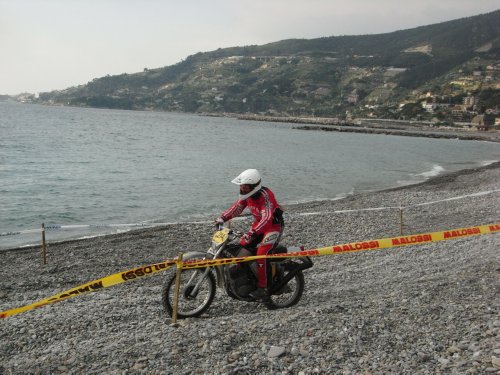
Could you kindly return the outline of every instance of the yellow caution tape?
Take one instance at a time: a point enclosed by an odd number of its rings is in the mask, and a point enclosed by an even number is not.
[[[370,250],[385,249],[395,247],[421,244],[461,238],[485,234],[500,232],[500,224],[486,225],[442,231],[364,241],[331,246],[320,248],[280,254],[209,260],[190,260],[179,263],[175,260],[169,260],[160,263],[149,265],[118,273],[81,285],[35,303],[25,306],[5,311],[0,313],[0,318],[5,318],[26,311],[81,295],[100,290],[108,287],[154,274],[165,270],[174,265],[183,268],[201,268],[246,262],[266,258],[286,258],[329,255]]]
[[[172,260],[137,268],[104,277],[76,287],[26,306],[5,311],[0,313],[0,318],[5,318],[26,311],[64,300],[77,296],[100,290],[108,287],[126,282],[131,280],[135,280],[158,272],[163,271],[176,264],[176,261]]]
[[[370,250],[385,249],[395,247],[421,244],[425,243],[434,242],[478,235],[491,233],[500,232],[500,224],[487,225],[455,229],[438,232],[434,232],[372,240],[343,244],[289,253],[245,257],[243,258],[227,258],[211,260],[195,260],[183,262],[182,268],[202,268],[210,266],[216,266],[243,262],[266,258],[285,258],[309,256],[320,256],[362,251]]]
[[[425,233],[420,234],[387,238],[369,241],[358,242],[317,249],[319,251],[319,255],[324,255],[369,250],[383,249],[395,247],[413,245],[425,243],[435,242],[491,233],[500,232],[500,224],[494,224],[488,225],[454,229],[445,231]]]

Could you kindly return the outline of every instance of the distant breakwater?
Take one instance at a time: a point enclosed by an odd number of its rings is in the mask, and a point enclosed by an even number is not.
[[[321,127],[301,126],[294,129],[307,130],[319,130],[326,131],[349,132],[353,133],[376,134],[417,137],[440,138],[450,139],[469,140],[486,140],[485,137],[466,134],[445,133],[433,132],[418,131],[389,129],[369,128],[362,127],[340,126]],[[496,139],[488,139],[487,140],[499,142],[500,140]]]
[[[322,118],[286,117],[247,115],[241,115],[236,118],[243,120],[305,124],[307,126],[300,126],[294,127],[294,129],[305,130],[314,130],[344,132],[371,134],[378,134],[402,136],[420,137],[485,141],[500,142],[500,132],[475,132],[459,130],[440,129],[438,128],[431,129],[427,123],[412,124],[410,125],[386,123],[382,119],[379,123],[372,121],[367,122],[360,120],[354,122],[350,121],[340,120],[337,118]]]
[[[329,125],[341,125],[360,126],[353,123],[337,119],[339,118],[328,118],[316,117],[318,118],[310,117],[288,117],[270,116],[248,115],[240,115],[236,117],[241,120],[261,121],[268,122],[274,122],[293,123],[306,124]]]

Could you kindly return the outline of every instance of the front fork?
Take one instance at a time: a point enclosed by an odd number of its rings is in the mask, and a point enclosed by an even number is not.
[[[187,283],[184,288],[184,293],[186,293],[186,297],[190,297],[195,298],[202,284],[213,267],[206,267],[203,271],[199,269],[192,275]],[[206,253],[196,252],[187,253],[183,259],[196,259],[209,260],[214,259],[218,257],[222,251],[221,247],[215,254],[210,252]],[[215,267],[217,279],[218,286],[224,286],[224,276],[222,271],[222,267]]]
[[[196,280],[197,277],[201,271],[197,269],[197,272],[193,273],[185,287],[185,290],[190,292],[189,293],[186,297],[189,297],[196,298],[196,297],[201,286],[203,282],[207,276],[210,271],[211,267],[206,267],[208,268],[205,268],[200,277]],[[195,283],[194,287],[190,288],[193,284],[194,283]]]

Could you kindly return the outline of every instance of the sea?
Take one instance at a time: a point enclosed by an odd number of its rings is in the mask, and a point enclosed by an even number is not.
[[[230,181],[246,168],[256,168],[262,173],[264,186],[269,186],[283,205],[313,201],[336,199],[361,192],[373,191],[420,182],[437,175],[488,164],[500,160],[500,144],[487,142],[298,130],[295,124],[238,120],[234,118],[201,116],[189,114],[48,106],[0,101],[0,249],[40,244],[42,223],[46,229],[46,238],[49,243],[66,239],[91,237],[165,223],[208,222],[215,218],[238,197],[238,188]]]

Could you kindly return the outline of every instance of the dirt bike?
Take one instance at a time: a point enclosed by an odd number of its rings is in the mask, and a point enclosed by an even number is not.
[[[276,258],[268,259],[268,273],[271,278],[268,289],[269,297],[261,300],[254,299],[251,294],[257,287],[257,265],[255,260],[232,264],[228,264],[203,268],[183,268],[181,272],[177,314],[178,318],[198,317],[208,309],[213,301],[216,293],[216,287],[224,288],[227,295],[233,299],[250,302],[262,302],[269,309],[285,308],[295,305],[300,299],[304,290],[304,276],[302,271],[311,267],[313,263],[308,256],[289,258]],[[218,227],[212,238],[212,244],[206,253],[200,252],[189,252],[183,255],[183,261],[208,260],[245,257],[255,255],[255,249],[247,249],[239,244],[241,233],[230,228]],[[167,313],[172,317],[175,295],[176,277],[175,273],[168,275],[162,288],[162,303]],[[279,245],[269,253],[276,254],[287,253],[288,249],[284,245]],[[298,247],[292,251],[301,251]]]

